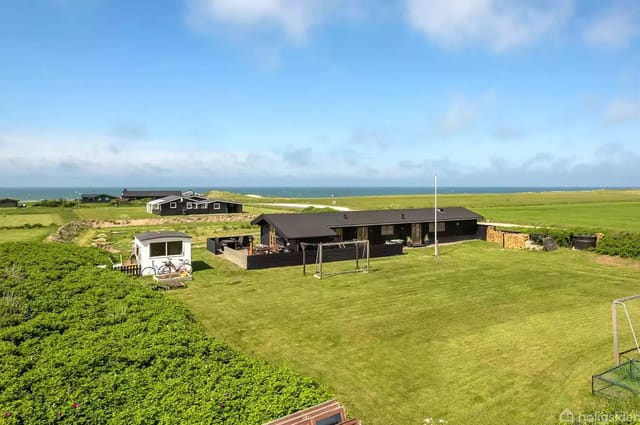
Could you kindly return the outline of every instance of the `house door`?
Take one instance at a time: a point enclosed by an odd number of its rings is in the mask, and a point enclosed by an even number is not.
[[[368,240],[368,228],[367,226],[357,227],[357,239],[360,240]]]
[[[415,244],[422,244],[422,240],[421,231],[422,227],[420,223],[413,223],[412,226],[411,235],[412,243]]]

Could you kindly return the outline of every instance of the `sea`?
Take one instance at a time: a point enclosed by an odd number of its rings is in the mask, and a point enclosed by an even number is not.
[[[384,186],[372,187],[232,187],[212,187],[129,187],[128,190],[189,190],[199,193],[203,193],[213,190],[227,191],[239,194],[281,198],[315,198],[338,197],[394,195],[428,195],[434,193],[434,187],[388,187]],[[121,197],[123,187],[0,187],[0,198],[12,198],[24,201],[36,201],[46,199],[80,199],[80,194],[97,193]],[[568,191],[618,190],[634,189],[630,187],[470,187],[461,187],[438,187],[438,194],[493,194],[555,192]]]

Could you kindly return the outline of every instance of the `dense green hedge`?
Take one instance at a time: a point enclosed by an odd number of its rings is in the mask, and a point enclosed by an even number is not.
[[[597,253],[607,255],[614,255],[629,258],[640,258],[640,233],[635,233],[626,232],[624,233],[606,233],[602,239],[599,242],[595,250]]]
[[[55,423],[78,424],[260,424],[327,399],[327,391],[309,379],[300,377],[288,368],[269,365],[234,352],[222,343],[207,336],[193,321],[184,307],[150,290],[138,280],[110,270],[99,269],[94,265],[108,262],[101,251],[69,245],[9,243],[0,245],[0,390],[0,424],[44,424]]]

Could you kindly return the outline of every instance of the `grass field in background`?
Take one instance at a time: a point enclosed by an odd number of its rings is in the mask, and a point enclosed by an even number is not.
[[[81,206],[74,208],[74,212],[80,219],[107,220],[133,219],[142,218],[152,218],[159,217],[146,212],[146,205],[141,204],[139,205],[113,206],[115,205],[101,205]]]
[[[450,206],[463,206],[469,208],[522,206],[537,205],[549,205],[587,203],[602,203],[636,201],[640,203],[640,190],[597,190],[595,191],[558,192],[499,194],[450,194],[442,193],[438,195],[438,205],[443,207]],[[335,201],[335,205],[357,209],[385,209],[434,207],[434,195],[390,195],[384,196],[347,197],[302,199],[296,198],[263,198],[257,202],[294,202],[299,203],[303,202],[330,205]],[[242,200],[247,203],[256,203],[256,198],[246,198]]]
[[[599,402],[590,395],[590,375],[611,366],[610,300],[638,292],[638,268],[599,265],[594,254],[562,249],[553,253],[506,250],[481,241],[441,247],[441,257],[433,258],[433,250],[425,248],[410,249],[406,255],[372,260],[373,273],[336,276],[322,281],[301,274],[301,267],[248,271],[241,270],[201,249],[194,251],[194,278],[187,289],[170,292],[166,295],[184,302],[207,330],[241,350],[273,362],[283,362],[329,386],[336,396],[368,425],[421,424],[426,417],[443,418],[452,424],[555,423],[564,407],[576,411]]]
[[[523,206],[515,207],[482,207],[474,210],[483,215],[487,221],[502,222],[564,228],[583,228],[595,231],[627,231],[640,232],[640,202],[612,202],[608,203],[591,203]]]
[[[26,224],[30,225],[39,224],[43,226],[47,226],[64,223],[61,217],[57,214],[49,214],[44,213],[40,214],[14,214],[6,215],[0,214],[0,227],[14,227],[23,226]]]
[[[26,229],[4,229],[0,230],[0,243],[5,242],[28,242],[41,241],[56,230],[56,226],[48,226],[50,227],[45,227]]]

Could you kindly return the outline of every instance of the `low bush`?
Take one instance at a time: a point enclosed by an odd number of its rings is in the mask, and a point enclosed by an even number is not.
[[[616,233],[608,233],[604,235],[598,243],[595,251],[600,254],[618,256],[628,258],[640,258],[640,233],[622,232]]]
[[[310,379],[301,377],[288,368],[269,365],[233,351],[223,343],[205,335],[182,305],[148,289],[139,280],[110,270],[99,269],[94,265],[108,262],[106,254],[96,249],[63,244],[8,243],[0,245],[0,340],[0,420],[4,424],[26,424],[49,423],[76,424],[170,423],[189,424],[260,424],[328,399],[326,390]]]
[[[74,207],[78,205],[78,201],[59,198],[61,199],[46,200],[46,199],[35,202],[32,206],[51,207]]]

